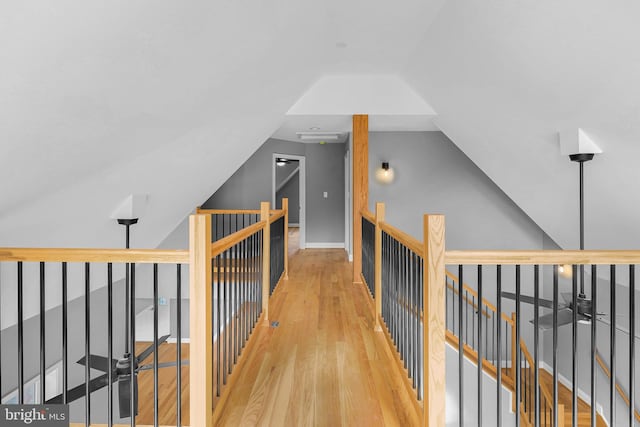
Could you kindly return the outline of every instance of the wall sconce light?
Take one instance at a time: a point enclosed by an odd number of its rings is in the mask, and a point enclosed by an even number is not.
[[[388,162],[383,162],[380,168],[376,170],[376,179],[379,183],[386,184],[390,184],[394,179],[394,170],[390,167]]]
[[[569,264],[564,264],[566,265],[559,265],[558,267],[558,271],[561,276],[569,279],[572,278],[573,274],[573,266]]]

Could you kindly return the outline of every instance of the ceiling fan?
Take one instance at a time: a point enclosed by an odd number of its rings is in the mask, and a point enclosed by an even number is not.
[[[89,381],[88,392],[92,393],[109,385],[109,373],[111,373],[112,383],[118,382],[118,398],[120,418],[127,418],[131,416],[131,363],[134,363],[134,402],[136,414],[138,414],[138,372],[146,370],[150,370],[154,368],[153,364],[140,365],[143,361],[154,352],[154,342],[146,348],[136,357],[134,353],[135,349],[129,350],[129,318],[127,314],[125,329],[125,348],[123,356],[119,359],[109,359],[103,356],[93,354],[89,354],[89,367],[104,372],[104,374]],[[84,396],[87,391],[86,382],[67,391],[67,403],[72,402]],[[118,219],[118,223],[126,226],[126,234],[125,247],[129,250],[129,226],[137,224],[138,218],[132,219]],[[126,313],[130,313],[129,286],[129,265],[127,264],[125,279],[125,293]],[[51,404],[63,404],[63,394],[59,394],[45,402]],[[158,369],[177,365],[178,361],[161,363],[157,364]],[[165,335],[157,339],[158,347],[168,339],[170,335]],[[83,365],[87,363],[86,356],[78,360],[78,364]],[[190,361],[182,360],[180,365],[187,365]]]
[[[576,306],[573,305],[573,293],[562,293],[565,304],[558,304],[557,319],[557,326],[573,323],[573,313],[574,309],[577,311],[576,316],[579,323],[587,323],[591,321],[594,316],[592,308],[592,300],[586,297],[584,286],[584,265],[580,265],[579,270],[580,274],[579,279],[580,290],[576,298]],[[580,182],[579,186],[580,212],[580,250],[584,250],[584,163],[593,159],[594,153],[581,153],[569,155],[571,161],[578,162],[580,166]],[[553,328],[553,312],[552,313],[539,317],[539,328],[544,330]],[[538,298],[539,305],[546,308],[554,309],[553,301]],[[535,304],[535,299],[529,296],[521,295],[520,301],[530,304]],[[507,292],[502,292],[502,297],[515,300],[517,296],[513,293]],[[595,313],[595,320],[602,320],[597,317],[602,316],[606,313]]]
[[[126,351],[120,359],[111,359],[111,361],[106,357],[93,354],[89,354],[89,367],[106,373],[89,381],[89,393],[91,393],[105,387],[109,384],[109,371],[112,375],[112,383],[118,382],[118,392],[119,410],[120,418],[127,418],[131,416],[130,406],[131,400],[131,364],[132,358],[134,365],[134,382],[136,415],[138,405],[137,392],[138,388],[137,379],[137,374],[141,371],[153,369],[153,364],[140,365],[140,363],[153,353],[153,343],[143,350],[138,356],[134,356]],[[67,402],[72,402],[84,396],[86,392],[86,383],[77,386],[67,391]],[[58,404],[63,402],[63,393],[48,400],[47,403],[52,404]],[[158,369],[175,366],[177,362],[158,363]],[[166,341],[169,337],[169,334],[158,338],[158,346]],[[86,365],[86,357],[83,357],[76,362],[82,365]],[[188,364],[188,360],[183,360],[182,365]]]

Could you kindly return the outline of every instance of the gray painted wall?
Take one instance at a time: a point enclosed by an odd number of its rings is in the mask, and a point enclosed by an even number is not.
[[[372,132],[369,137],[369,208],[373,213],[375,202],[385,202],[387,206],[387,219],[393,224],[401,225],[402,229],[422,241],[422,213],[445,213],[447,225],[446,248],[454,249],[542,249],[542,230],[462,152],[441,132]],[[379,184],[375,179],[375,171],[383,161],[388,161],[395,172],[395,181],[389,185]]]
[[[205,208],[257,208],[259,201],[271,200],[271,185],[273,153],[305,156],[306,166],[306,244],[344,242],[344,165],[343,161],[345,148],[344,144],[305,144],[279,140],[269,139],[201,206]],[[328,194],[328,198],[322,197],[325,190]]]
[[[372,132],[369,136],[369,211],[374,212],[375,202],[384,202],[386,206],[386,221],[423,241],[422,217],[423,213],[437,213],[446,215],[446,249],[542,249],[544,232],[510,199],[462,152],[442,132]],[[496,288],[496,268],[483,268],[483,296],[494,303],[497,299]],[[375,172],[383,161],[388,161],[395,172],[395,182],[385,185],[375,181]],[[532,307],[522,304],[522,318],[527,324],[522,327],[523,338],[531,349],[533,342],[533,329],[528,326],[528,320],[533,317]],[[515,291],[515,267],[505,266],[502,272],[504,291]],[[522,293],[533,295],[533,273],[531,268],[522,267]],[[465,266],[464,281],[473,288],[477,288],[477,267]],[[503,312],[510,313],[515,310],[515,304],[509,300],[503,299]],[[449,271],[457,275],[457,267],[448,266]]]

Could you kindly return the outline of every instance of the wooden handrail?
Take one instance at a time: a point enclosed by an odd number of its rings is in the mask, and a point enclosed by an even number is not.
[[[368,220],[370,223],[375,224],[376,222],[375,215],[370,212],[367,210],[362,210],[361,213],[362,217]]]
[[[609,369],[605,363],[601,358],[598,352],[596,350],[596,360],[598,364],[606,376],[611,380],[611,374]],[[630,401],[628,397],[625,392],[615,379],[615,387],[618,393],[629,408],[630,405]],[[640,421],[640,414],[637,409],[634,408],[634,413],[636,420]]]
[[[478,310],[478,305],[467,297],[468,296],[464,296],[463,298],[467,304],[472,306],[474,310]],[[450,284],[447,284],[447,288],[452,290],[455,295],[459,294],[459,292],[457,288]],[[492,316],[487,310],[483,309],[482,312],[483,315],[488,318],[492,318]]]
[[[198,214],[257,214],[259,215],[262,211],[258,209],[205,209],[197,207],[195,212]],[[270,209],[270,213],[277,213],[283,209]]]
[[[497,308],[483,297],[482,302],[489,310],[497,314]],[[478,297],[477,292],[466,284],[463,283],[463,289],[465,290],[477,299]],[[444,273],[452,280],[459,283],[459,279],[454,275],[448,271]],[[474,308],[479,308],[474,303]],[[457,294],[456,290],[453,291]],[[487,316],[490,317],[492,316]]]
[[[265,228],[267,221],[263,220],[246,227],[215,242],[211,243],[210,250],[211,259],[243,240],[252,235]]]
[[[108,263],[189,263],[189,250],[184,250],[130,249],[96,249],[90,248],[86,249],[72,248],[0,248],[0,261],[46,262],[85,262]]]
[[[285,216],[285,211],[283,210],[278,210],[270,213],[269,222],[270,224],[281,218]]]
[[[380,226],[382,230],[412,251],[420,256],[423,256],[423,243],[419,241],[413,237],[393,226],[385,222],[381,222]]]
[[[260,214],[261,211],[258,209],[204,209],[199,207],[195,209],[197,214]]]
[[[586,265],[600,264],[604,265],[619,264],[640,264],[640,250],[543,250],[539,251],[533,250],[499,251],[455,251],[445,251],[445,264],[460,265],[470,264],[477,265],[535,265],[563,265],[567,264]]]

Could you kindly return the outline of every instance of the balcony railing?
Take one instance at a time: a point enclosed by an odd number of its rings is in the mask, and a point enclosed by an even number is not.
[[[202,212],[190,217],[189,250],[0,248],[0,273],[2,312],[15,303],[15,342],[0,351],[0,384],[4,404],[47,403],[71,404],[71,425],[173,425],[212,426],[222,404],[238,375],[233,375],[244,363],[243,356],[257,327],[268,324],[269,295],[279,281],[287,277],[286,199],[281,210],[270,211],[268,202],[263,203],[257,217],[247,217],[243,227],[240,212],[224,212],[233,221],[217,220],[227,229],[217,234],[212,224],[217,213]],[[171,317],[171,333],[163,335],[159,314],[167,300],[176,311]],[[145,332],[135,320],[147,306],[152,313],[152,326]],[[189,322],[184,325],[182,299],[189,300]],[[9,331],[0,329],[0,344],[9,339]]]
[[[635,265],[640,263],[640,251],[444,251],[444,216],[424,215],[423,241],[419,241],[384,221],[384,205],[376,204],[376,215],[361,211],[362,222],[374,225],[374,238],[367,237],[363,224],[363,270],[361,277],[368,289],[374,289],[373,299],[376,318],[397,358],[408,387],[416,397],[415,409],[429,427],[445,425],[445,399],[448,383],[445,379],[445,342],[457,350],[457,377],[456,422],[462,426],[470,422],[482,425],[489,401],[495,416],[490,425],[504,425],[503,409],[510,404],[516,425],[534,426],[547,425],[560,426],[585,422],[592,425],[631,423],[640,416],[635,409],[635,328],[633,320],[626,331],[615,322],[620,303],[631,320],[635,318]],[[573,354],[570,371],[559,372],[560,333]],[[490,377],[495,381],[495,398],[483,391],[476,393],[472,403],[465,400],[465,389],[486,390]],[[549,330],[549,371],[543,370],[542,330]],[[615,371],[625,358],[626,392]],[[588,340],[579,342],[579,323],[588,323]],[[475,421],[465,419],[467,403],[476,407]],[[463,367],[472,361],[478,374],[469,379]],[[560,384],[568,389],[569,401],[559,402]],[[600,347],[608,347],[609,368],[598,353]],[[616,298],[616,287],[625,286],[625,303]],[[628,405],[623,415],[615,409],[619,398]],[[608,383],[598,383],[597,369],[606,374]],[[580,367],[576,353],[589,348]],[[503,402],[502,390],[511,392],[512,402]],[[560,286],[570,286],[571,292],[560,295]],[[598,298],[608,300],[607,307],[599,307]],[[375,253],[370,262],[364,255]],[[625,332],[623,344],[617,336]],[[364,247],[375,241],[373,250]],[[608,386],[607,398],[601,391]]]

